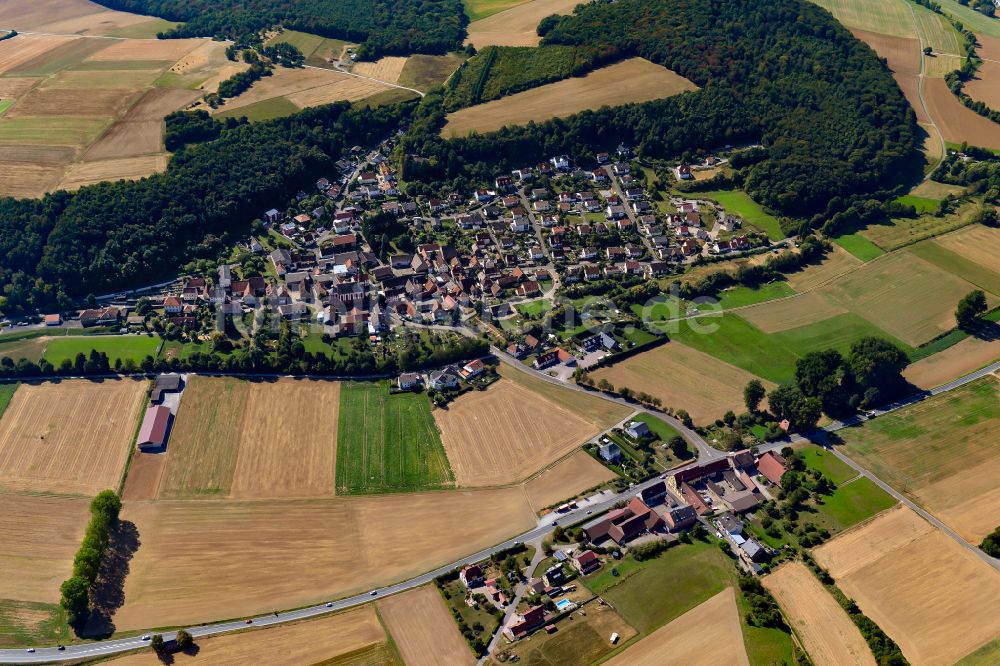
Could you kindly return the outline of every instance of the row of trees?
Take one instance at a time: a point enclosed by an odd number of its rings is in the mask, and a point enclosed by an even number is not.
[[[98,494],[90,504],[91,517],[82,542],[74,559],[72,576],[62,583],[60,590],[61,595],[60,604],[68,613],[70,625],[80,633],[89,614],[90,602],[90,590],[97,579],[103,553],[108,544],[111,531],[117,522],[121,508],[121,500],[114,491],[106,490]]]

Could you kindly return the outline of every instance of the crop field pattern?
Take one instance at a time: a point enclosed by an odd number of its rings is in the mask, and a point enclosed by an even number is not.
[[[473,657],[448,609],[435,586],[431,585],[412,590],[381,600],[377,604],[378,611],[397,646],[407,666],[425,666],[474,664]]]
[[[1000,635],[1000,615],[995,611],[1000,595],[1000,573],[905,507],[900,507],[881,515],[857,529],[843,534],[815,550],[814,557],[833,576],[841,590],[850,598],[898,644],[909,661],[915,664],[945,664],[954,663]]]
[[[478,50],[490,45],[505,46],[537,46],[540,41],[536,28],[540,21],[547,16],[554,14],[570,14],[578,2],[574,0],[531,0],[472,22],[468,27],[468,37],[465,44],[473,44]]]
[[[518,480],[581,445],[599,431],[595,426],[564,408],[513,382],[501,380],[482,392],[474,392],[461,396],[444,410],[435,410],[435,419],[441,430],[443,443],[459,486],[497,485]]]
[[[337,494],[362,494],[419,490],[452,487],[454,479],[426,395],[407,393],[391,395],[385,383],[345,383],[341,389],[336,476]]]

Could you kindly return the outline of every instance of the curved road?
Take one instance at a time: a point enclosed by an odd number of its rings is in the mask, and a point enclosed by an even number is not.
[[[564,514],[549,514],[532,530],[411,579],[374,590],[372,594],[361,594],[318,605],[281,613],[254,617],[249,625],[244,621],[233,621],[189,627],[188,631],[196,638],[237,631],[251,627],[269,626],[310,618],[361,605],[374,599],[405,591],[432,582],[434,578],[466,563],[484,559],[497,552],[521,543],[544,538],[559,524],[566,526],[582,521],[588,516],[608,510],[616,502],[629,499],[638,492],[660,481],[660,477],[655,477],[617,494],[609,494],[598,501]],[[149,646],[140,636],[67,646],[63,652],[54,647],[38,648],[30,653],[23,649],[0,649],[0,663],[41,663],[87,659],[127,652]],[[543,373],[531,369],[499,349],[493,349],[498,358],[507,365],[562,387],[583,392],[650,413],[671,423],[698,448],[699,458],[662,476],[668,476],[699,462],[724,457],[724,453],[708,446],[701,437],[668,415],[557,380]],[[987,556],[934,517],[835,449],[834,453],[848,464],[873,481],[899,501],[912,509],[995,568],[1000,569],[1000,561]],[[980,369],[940,386],[899,401],[873,413],[876,417],[897,410],[931,396],[953,390],[1000,370],[1000,360]],[[860,416],[830,424],[817,434],[832,432],[864,422],[870,417]],[[789,444],[789,439],[759,447],[761,451],[778,449]],[[799,434],[790,438],[791,443],[809,440]],[[176,632],[162,632],[164,640],[172,640]]]

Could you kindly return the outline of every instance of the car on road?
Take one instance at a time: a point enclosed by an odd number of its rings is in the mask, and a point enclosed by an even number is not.
[[[27,648],[26,651],[28,653],[33,653],[35,652],[35,648]]]
[[[148,634],[141,636],[141,640],[144,641],[149,641],[151,638],[152,637]]]
[[[369,594],[369,596],[375,596],[379,593],[375,590],[372,590]]]
[[[663,474],[659,476],[660,481],[661,480],[665,480],[666,476],[667,475]]]
[[[333,604],[332,602],[327,602],[325,605],[325,607],[330,608],[334,605]]]
[[[551,526],[555,527],[558,526],[558,521],[553,521],[551,524]]]
[[[65,646],[60,644],[60,645],[57,646],[57,650],[59,651],[63,651],[65,650]]]
[[[591,510],[587,510],[586,513],[586,515],[590,515],[594,512]]]
[[[245,620],[245,624],[252,624],[253,620],[248,618],[248,619]]]

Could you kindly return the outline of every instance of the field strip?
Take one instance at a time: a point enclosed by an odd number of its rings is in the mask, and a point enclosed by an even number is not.
[[[333,69],[313,66],[311,65],[304,65],[303,67],[307,69],[314,69],[328,71],[333,71],[350,76],[362,79],[366,79],[372,81],[388,86],[413,92],[417,94],[421,97],[425,97],[425,93],[416,89],[393,83],[372,77],[358,74],[340,69]]]

